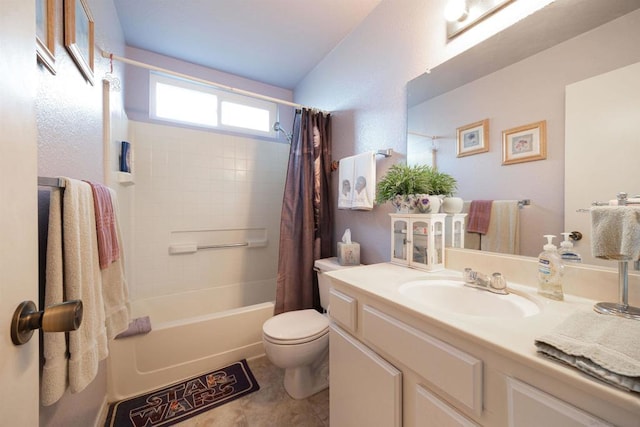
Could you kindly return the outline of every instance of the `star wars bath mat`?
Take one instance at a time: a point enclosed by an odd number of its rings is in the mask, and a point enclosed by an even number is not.
[[[105,427],[143,427],[170,426],[258,390],[259,386],[248,366],[245,359],[228,366],[143,395],[110,404]]]

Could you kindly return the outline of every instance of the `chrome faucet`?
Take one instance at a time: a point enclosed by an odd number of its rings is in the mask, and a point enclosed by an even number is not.
[[[508,293],[506,281],[504,277],[501,273],[497,272],[494,273],[490,276],[474,271],[470,268],[465,268],[463,274],[463,278],[466,286],[488,291],[493,293],[506,295]]]

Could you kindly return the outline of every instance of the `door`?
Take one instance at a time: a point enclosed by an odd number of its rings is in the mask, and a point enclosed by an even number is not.
[[[37,73],[35,45],[35,2],[22,0],[1,0],[0,5],[0,50],[3,56],[0,62],[0,382],[2,386],[0,397],[0,421],[3,425],[28,426],[38,426],[39,395],[38,390],[38,335],[36,332],[30,342],[21,346],[14,346],[10,337],[10,321],[18,304],[24,300],[38,301],[37,225],[37,148],[34,104],[37,85]]]

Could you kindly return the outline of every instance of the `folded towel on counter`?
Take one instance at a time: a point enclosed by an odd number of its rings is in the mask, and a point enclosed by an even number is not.
[[[599,379],[622,389],[629,391],[640,392],[640,333],[640,321],[616,316],[599,314],[592,311],[576,311],[550,333],[535,340],[535,344],[539,352],[556,360],[563,362]]]
[[[493,202],[492,200],[472,200],[469,209],[468,223],[466,228],[467,232],[471,232],[483,234],[487,233],[489,227]]]
[[[590,208],[592,230],[591,247],[593,256],[599,258],[613,260],[637,260],[640,256],[640,207],[636,206],[600,206]]]
[[[149,316],[143,316],[145,317],[134,318],[129,324],[128,329],[127,329],[116,336],[116,339],[119,339],[132,336],[140,335],[148,333],[152,330],[151,324]]]
[[[94,206],[100,268],[104,269],[119,258],[119,249],[116,226],[111,194],[108,187],[98,183],[85,181],[91,186]]]

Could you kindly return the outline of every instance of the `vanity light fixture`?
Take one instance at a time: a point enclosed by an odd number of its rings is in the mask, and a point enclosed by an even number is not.
[[[444,12],[444,16],[446,20],[447,36],[450,39],[470,28],[501,9],[516,0],[447,0]]]
[[[445,6],[444,15],[445,19],[449,22],[459,22],[463,21],[467,18],[469,11],[468,6],[466,0],[449,0]]]

